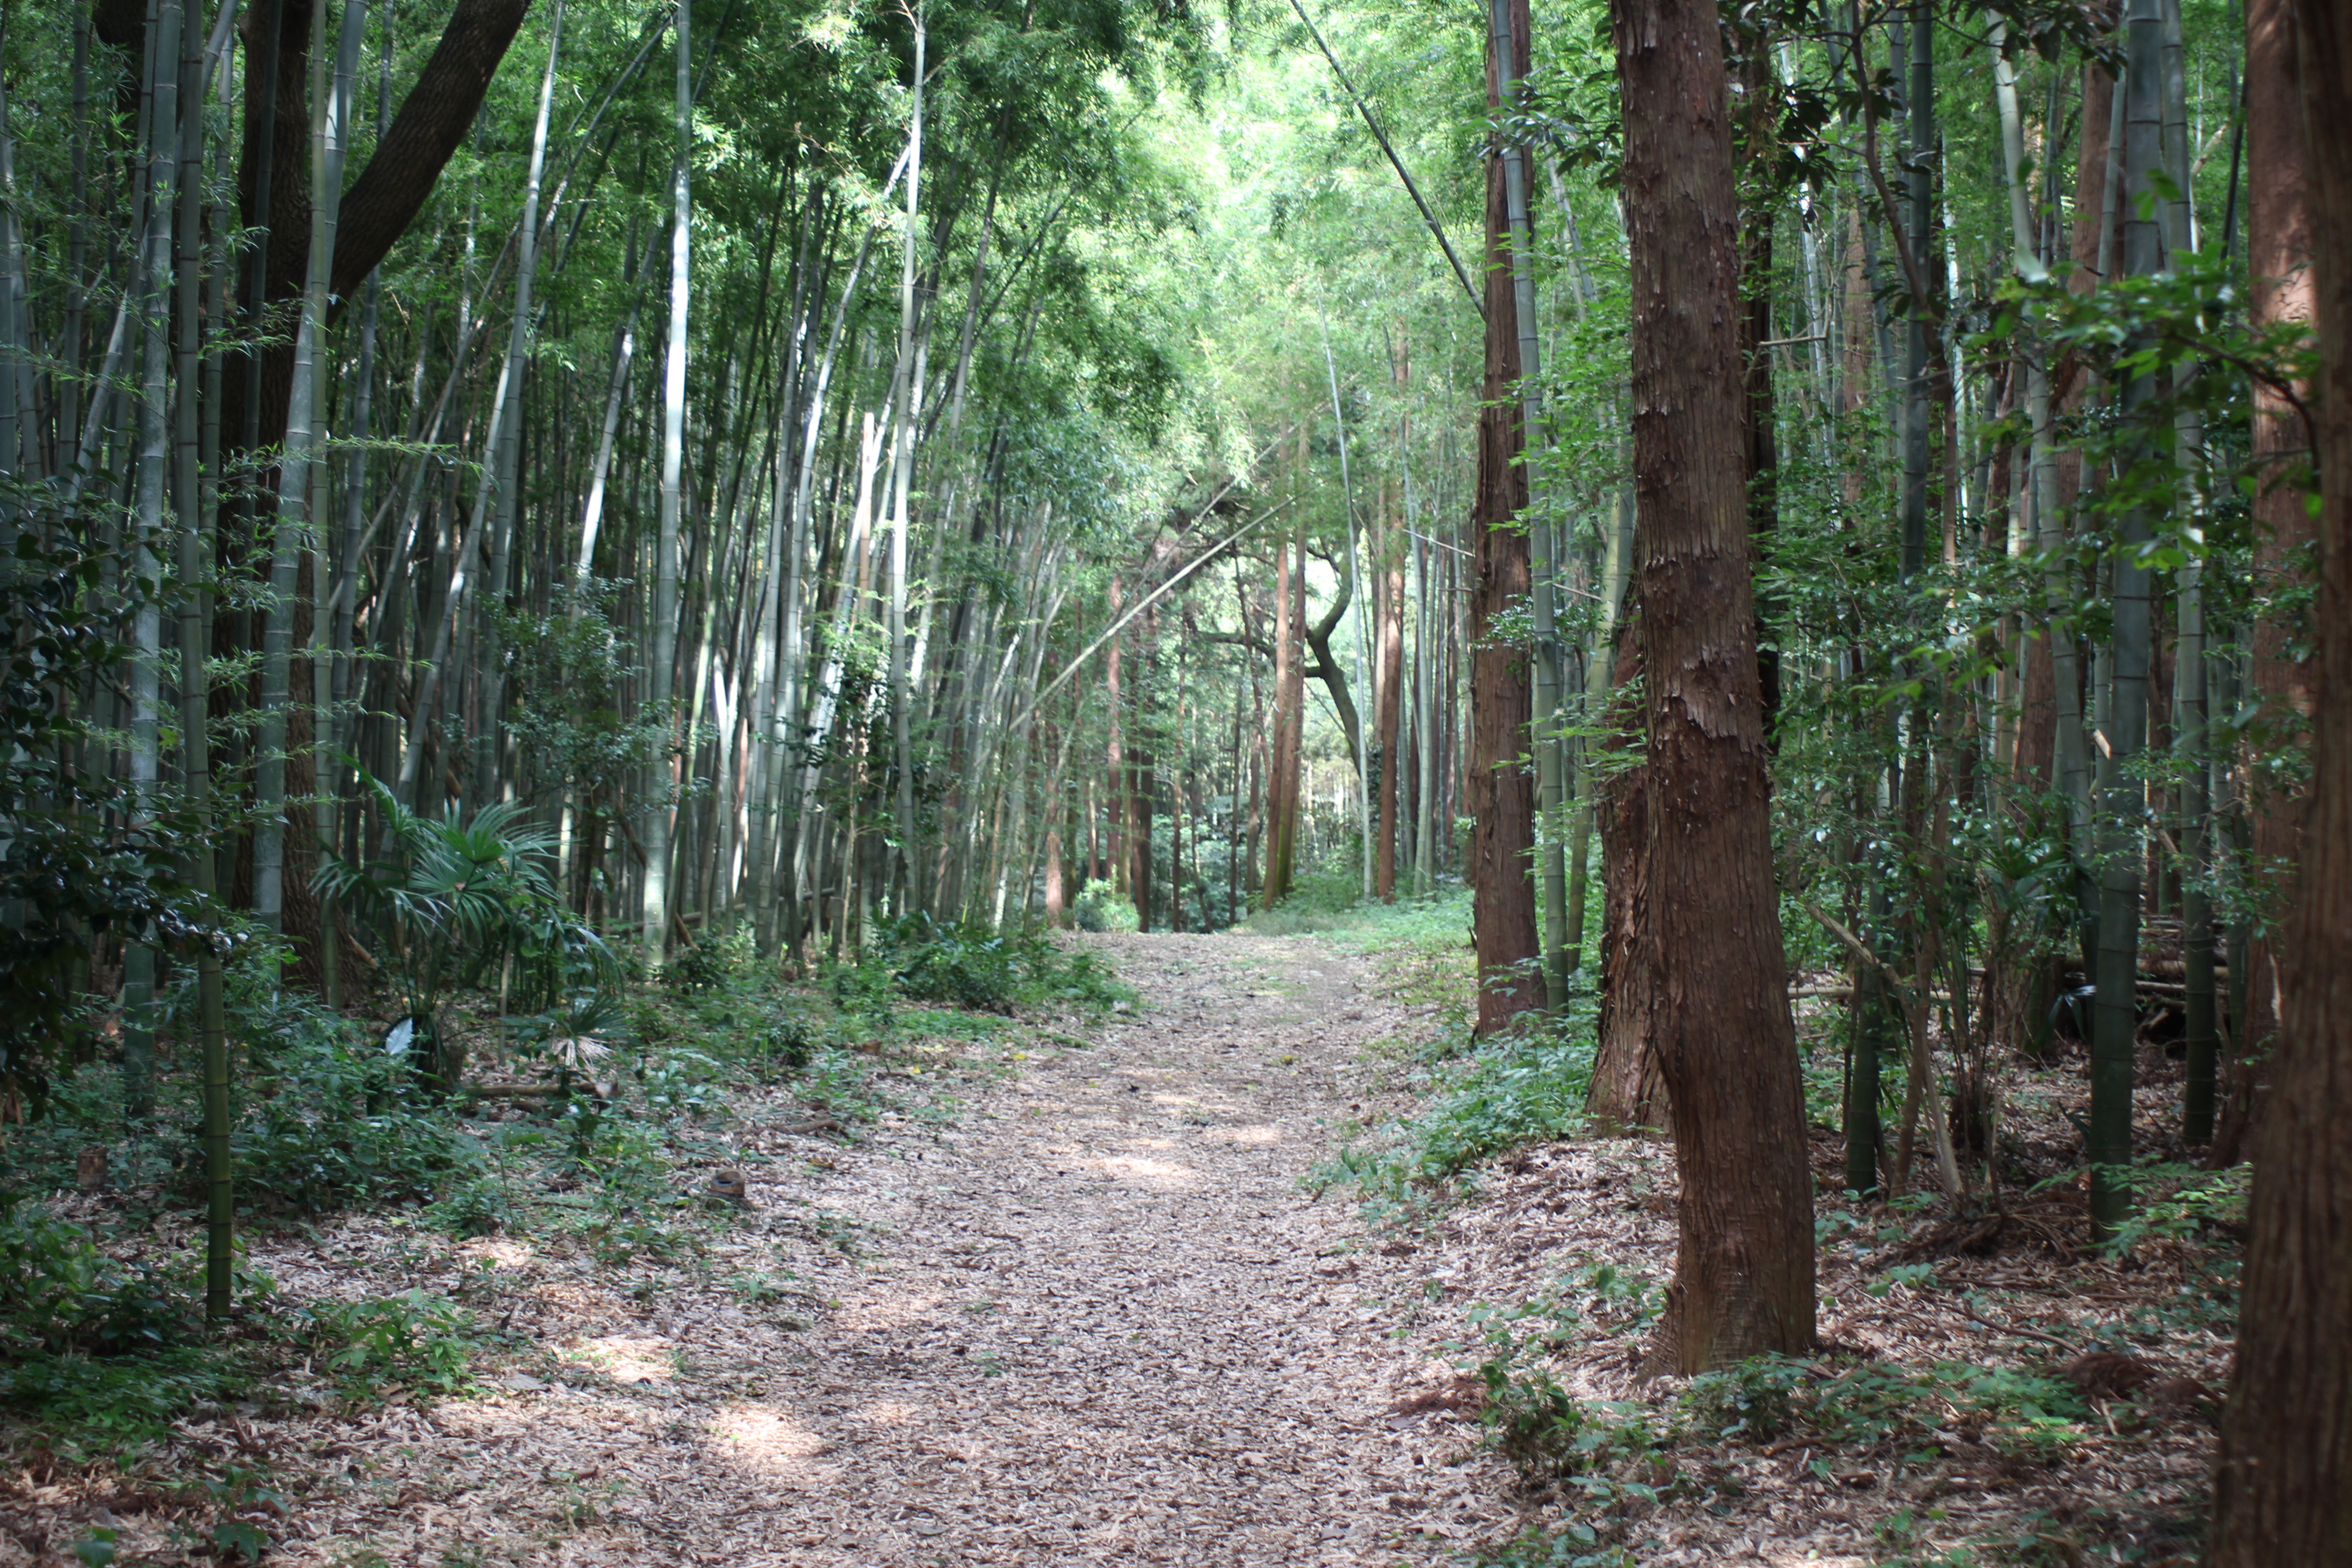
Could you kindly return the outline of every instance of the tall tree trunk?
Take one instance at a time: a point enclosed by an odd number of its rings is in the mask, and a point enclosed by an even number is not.
[[[1472,735],[1465,764],[1473,828],[1474,930],[1478,984],[1477,1031],[1484,1036],[1505,1028],[1517,1016],[1545,1006],[1534,875],[1536,781],[1518,761],[1526,752],[1532,701],[1526,658],[1495,635],[1495,620],[1533,589],[1527,535],[1516,523],[1528,503],[1527,472],[1519,461],[1525,437],[1515,393],[1521,373],[1505,158],[1494,157],[1486,168],[1485,371],[1479,416],[1475,500],[1470,522],[1474,576],[1470,605]],[[1527,74],[1529,61],[1496,59],[1490,31],[1487,87],[1489,108],[1500,107],[1504,84]],[[1514,50],[1525,48],[1530,37],[1526,0],[1504,0],[1511,8],[1508,30]]]
[[[1812,1206],[1802,1098],[1778,912],[1740,445],[1743,380],[1737,342],[1739,275],[1727,79],[1716,10],[1695,0],[1619,0],[1614,17],[1625,139],[1624,186],[1633,309],[1631,346],[1643,664],[1649,728],[1648,926],[1640,947],[1654,986],[1653,1037],[1672,1103],[1680,1186],[1677,1276],[1669,1296],[1674,1360],[1687,1373],[1767,1352],[1803,1353],[1814,1341]]]
[[[2317,655],[2308,673],[2314,700],[2313,783],[2301,824],[2301,898],[2286,933],[2281,1042],[2252,1186],[2240,1334],[2219,1462],[2213,1568],[2326,1568],[2352,1559],[2352,168],[2342,153],[2352,127],[2352,10],[2339,2],[2296,6],[2304,118],[2308,133],[2312,297],[2321,352],[2317,465],[2322,490]]]
[[[919,5],[906,10],[913,29],[913,55],[900,306],[898,430],[894,444],[896,461],[892,482],[889,594],[887,619],[889,691],[896,787],[893,816],[896,828],[890,882],[893,914],[905,915],[913,883],[912,862],[917,830],[908,622],[911,487],[925,375],[925,330],[918,319],[919,304],[917,273],[919,201],[921,170],[927,34]]]
[[[478,804],[488,805],[496,798],[504,675],[499,652],[500,630],[497,614],[508,594],[521,472],[524,379],[529,366],[534,310],[533,299],[540,247],[540,206],[551,104],[561,49],[563,16],[562,0],[553,0],[549,25],[548,54],[539,94],[517,237],[516,286],[508,349],[489,437],[494,516],[486,598],[491,612],[481,617],[478,647],[484,689],[482,721],[475,735],[473,796]]]
[[[2307,142],[2297,89],[2296,6],[2284,0],[2248,0],[2245,9],[2245,113],[2246,223],[2249,325],[2255,331],[2314,318],[2314,220],[2309,205],[2318,140]],[[2252,388],[2251,442],[2259,487],[2253,501],[2256,588],[2273,595],[2292,587],[2293,565],[2314,537],[2303,493],[2284,482],[2284,474],[2309,443],[2300,417],[2285,393],[2257,382]],[[2273,931],[2283,929],[2293,911],[2281,910],[2272,923],[2254,930],[2231,986],[2244,996],[2244,1016],[2233,1032],[2232,1083],[2213,1154],[2218,1163],[2238,1159],[2249,1140],[2269,1046],[2279,1026],[2276,1005],[2283,978]],[[2307,721],[2314,705],[2309,669],[2295,655],[2304,629],[2276,616],[2265,616],[2252,626],[2252,700],[2274,734],[2291,734]],[[2304,805],[2296,795],[2273,789],[2257,792],[2247,804],[2255,862],[2262,867],[2301,865]]]
[[[1383,588],[1380,618],[1378,722],[1380,755],[1375,893],[1383,902],[1394,901],[1397,869],[1399,808],[1404,797],[1402,786],[1402,758],[1401,749],[1402,666],[1402,623],[1405,607],[1405,581],[1402,554],[1391,542],[1382,552],[1391,558],[1379,564]]]
[[[2120,520],[2113,558],[2112,694],[2101,762],[2099,908],[2086,1161],[2093,1166],[2092,1217],[2102,1237],[2112,1234],[2129,1212],[2129,1188],[2108,1173],[2130,1162],[2133,1143],[2132,1110],[2137,1026],[2137,992],[2147,785],[2134,768],[2147,735],[2153,594],[2150,571],[2136,556],[2150,534],[2147,513],[2136,507]],[[2126,97],[2126,217],[2122,232],[2122,264],[2126,276],[2150,278],[2162,267],[2160,229],[2152,209],[2160,168],[2162,26],[2160,0],[2130,0],[2126,14],[2128,66],[2121,85]],[[2122,391],[2126,417],[2154,401],[2154,374],[2136,374]]]
[[[1276,547],[1276,605],[1274,619],[1274,719],[1265,791],[1264,867],[1261,886],[1263,907],[1271,911],[1289,891],[1291,843],[1289,826],[1296,818],[1290,801],[1294,775],[1296,711],[1291,701],[1297,655],[1292,578],[1287,542]]]
[[[650,761],[656,796],[645,829],[646,859],[642,905],[643,940],[648,967],[659,970],[667,942],[672,809],[671,714],[679,605],[678,544],[680,532],[690,276],[689,172],[692,153],[691,0],[676,0],[675,131],[677,142],[673,166],[670,300],[664,382],[659,521],[652,639],[648,654],[651,704],[666,738]]]
[[[138,422],[137,499],[131,523],[134,571],[142,579],[160,578],[168,462],[171,274],[179,165],[180,36],[184,18],[181,0],[162,0],[149,72],[146,144],[140,150],[149,188],[150,221],[139,266],[142,347]],[[142,602],[134,617],[131,672],[130,773],[135,808],[142,816],[152,809],[160,775],[162,621],[160,606],[152,598]],[[130,941],[124,947],[121,1039],[125,1116],[135,1121],[152,1115],[153,996],[156,952],[149,943]]]
[[[1772,351],[1764,345],[1772,342],[1774,222],[1780,197],[1778,166],[1785,157],[1780,133],[1779,88],[1765,41],[1744,37],[1738,65],[1742,79],[1741,106],[1736,131],[1738,159],[1746,168],[1741,237],[1740,362],[1742,365],[1745,479],[1749,529],[1760,560],[1778,530],[1778,437]],[[1756,628],[1762,722],[1768,746],[1775,745],[1782,679],[1780,655],[1770,625],[1779,608],[1759,593]]]

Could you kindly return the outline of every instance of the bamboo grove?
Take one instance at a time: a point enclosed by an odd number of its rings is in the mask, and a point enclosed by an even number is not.
[[[1636,549],[1634,143],[1602,8],[1127,5],[1116,0],[324,3],[21,2],[7,12],[0,148],[0,458],[12,524],[13,840],[55,930],[12,939],[58,1008],[97,983],[121,992],[126,1078],[152,1072],[150,1009],[194,975],[219,1116],[229,1095],[216,954],[167,918],[188,889],[288,940],[289,979],[333,999],[373,982],[384,938],[334,890],[402,817],[508,812],[546,837],[545,877],[581,923],[653,970],[730,930],[794,968],[857,948],[886,920],[1223,929],[1316,879],[1356,898],[1476,889],[1482,1030],[1599,998],[1596,1116],[1662,1127],[1675,1114],[1653,1036],[1674,989],[1635,954],[1662,899],[1646,819],[1645,547]],[[1723,12],[1739,237],[1736,457],[1749,541],[1776,898],[1792,973],[1831,973],[1850,1011],[1840,1123],[1855,1193],[1971,1194],[1995,1177],[1994,1058],[2085,1039],[2094,1095],[2083,1150],[2101,1226],[2128,1213],[2135,1045],[2179,1040],[2191,1089],[2163,1148],[2250,1152],[2303,787],[2313,566],[2307,171],[2284,13],[2268,1],[2135,0],[2121,7],[1762,4]],[[6,1068],[34,1093],[57,1010],[12,1021]]]

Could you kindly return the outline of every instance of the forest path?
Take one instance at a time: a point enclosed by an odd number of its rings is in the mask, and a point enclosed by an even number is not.
[[[1388,1414],[1447,1372],[1387,1331],[1425,1283],[1408,1259],[1370,1246],[1349,1200],[1310,1201],[1299,1185],[1362,1084],[1361,1047],[1406,1027],[1360,963],[1310,939],[1226,934],[1092,937],[1142,1000],[1100,1030],[1093,1048],[1041,1048],[1010,1072],[969,1082],[949,1122],[898,1121],[850,1151],[743,1129],[745,1146],[794,1156],[749,1167],[758,1210],[726,1250],[782,1263],[827,1302],[809,1324],[704,1288],[647,1290],[613,1276],[541,1284],[542,1342],[598,1376],[504,1380],[519,1391],[385,1415],[372,1490],[407,1481],[405,1518],[347,1521],[391,1563],[484,1563],[520,1557],[561,1564],[668,1561],[751,1565],[1128,1563],[1219,1565],[1429,1562],[1508,1529],[1509,1509],[1465,1468],[1462,1427]],[[480,1542],[473,1555],[446,1556],[453,1536]]]
[[[1105,937],[1098,943],[1143,999],[1090,1049],[1051,1052],[972,1102],[938,1145],[906,1142],[901,1179],[854,1211],[878,1237],[862,1289],[841,1291],[809,1376],[733,1415],[732,1440],[712,1446],[751,1489],[772,1489],[772,1504],[742,1519],[740,1551],[791,1563],[1131,1562],[1184,1563],[1391,1563],[1424,1521],[1423,1442],[1391,1432],[1382,1419],[1402,1383],[1419,1377],[1377,1303],[1419,1289],[1402,1264],[1361,1251],[1349,1204],[1308,1202],[1297,1183],[1325,1150],[1325,1124],[1345,1119],[1360,1047],[1397,1022],[1369,995],[1359,964],[1307,940],[1226,935]]]

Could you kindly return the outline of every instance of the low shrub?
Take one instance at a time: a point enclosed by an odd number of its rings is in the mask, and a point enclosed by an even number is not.
[[[308,1335],[321,1369],[334,1375],[346,1390],[377,1397],[397,1386],[446,1396],[471,1386],[470,1356],[477,1336],[469,1315],[455,1302],[414,1289],[402,1295],[369,1300],[313,1302],[305,1310],[309,1320]]]
[[[1078,930],[1093,933],[1132,932],[1139,929],[1139,920],[1132,903],[1118,896],[1112,882],[1102,879],[1090,879],[1085,885],[1073,907],[1073,921]]]
[[[35,1203],[15,1199],[0,1206],[0,1407],[87,1437],[102,1452],[161,1436],[171,1420],[195,1403],[221,1398],[244,1381],[222,1349],[196,1342],[197,1259],[167,1268],[116,1258],[100,1248],[82,1227]],[[268,1279],[241,1279],[240,1294],[267,1294]]]
[[[882,927],[873,957],[888,970],[898,993],[911,999],[1007,1015],[1024,1005],[1075,1005],[1100,1009],[1131,994],[1092,953],[1063,952],[1036,926],[992,931],[979,923],[948,924],[918,913]]]
[[[248,1379],[216,1348],[187,1343],[146,1354],[107,1357],[35,1351],[0,1363],[0,1405],[27,1418],[84,1436],[98,1451],[119,1453],[128,1444],[162,1438],[173,1420],[194,1405],[229,1398],[247,1386]]]
[[[81,1226],[59,1217],[39,1204],[19,1200],[0,1208],[0,1352],[12,1356],[34,1351],[56,1354],[112,1356],[178,1344],[192,1332],[188,1294],[147,1264],[117,1260],[99,1248]]]

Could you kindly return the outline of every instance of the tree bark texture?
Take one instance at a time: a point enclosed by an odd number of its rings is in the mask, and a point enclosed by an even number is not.
[[[2312,320],[2314,253],[2303,106],[2296,92],[2295,7],[2289,0],[2249,0],[2246,8],[2246,228],[2250,326]],[[2309,437],[2290,401],[2278,391],[2258,383],[2252,387],[2251,447],[2262,486],[2254,504],[2254,571],[2258,584],[2273,593],[2284,585],[2293,560],[2313,537],[2302,491],[2280,482],[2283,468],[2307,447]],[[2253,697],[2273,735],[2282,740],[2305,724],[2313,710],[2309,675],[2294,653],[2300,629],[2266,615],[2253,626]],[[2246,1062],[2249,1048],[2258,1053],[2275,1036],[2280,980],[2274,941],[2259,930],[2248,945],[2245,1017],[2232,1076],[2263,1070]],[[2299,864],[2303,808],[2300,799],[2260,790],[2248,806],[2254,855],[2263,860]],[[2238,1076],[2215,1153],[2233,1159],[2248,1140],[2255,1086]]]
[[[1493,623],[1510,605],[1527,598],[1532,584],[1528,540],[1515,521],[1529,499],[1526,471],[1517,461],[1524,439],[1516,389],[1520,369],[1503,162],[1489,157],[1486,173],[1486,370],[1477,434],[1476,490],[1471,524],[1474,581],[1470,608],[1472,734],[1467,773],[1473,818],[1474,929],[1479,988],[1477,1031],[1486,1036],[1545,1005],[1533,874],[1536,803],[1535,778],[1526,763],[1532,702],[1528,653],[1496,639]],[[1512,0],[1514,45],[1531,37],[1525,0]],[[1488,61],[1489,104],[1497,103],[1494,61]],[[1514,75],[1524,78],[1530,63],[1516,60]]]
[[[2352,1561],[2352,171],[2340,153],[2352,121],[2352,8],[2340,0],[2312,0],[2295,9],[2307,146],[2315,313],[2322,356],[2318,392],[2321,558],[2314,696],[2313,783],[2302,821],[2302,893],[2286,934],[2281,1040],[2253,1182],[2241,1330],[2217,1479],[2214,1568],[2316,1568]]]
[[[1650,977],[1639,942],[1644,921],[1645,889],[1642,874],[1647,850],[1648,769],[1638,764],[1611,771],[1599,788],[1598,816],[1602,846],[1604,912],[1601,949],[1602,990],[1597,1025],[1598,1045],[1586,1102],[1588,1111],[1603,1129],[1671,1131],[1671,1108],[1650,1041]],[[1634,700],[1640,689],[1640,628],[1638,616],[1627,616],[1622,624],[1614,666],[1616,697],[1611,715],[1612,751],[1639,744],[1643,716]]]
[[[1738,353],[1739,262],[1727,73],[1717,9],[1694,0],[1619,0],[1613,14],[1625,136],[1624,189],[1633,301],[1631,369],[1642,637],[1649,735],[1647,921],[1639,949],[1651,981],[1654,1046],[1671,1101],[1681,1188],[1676,1278],[1669,1297],[1675,1363],[1688,1373],[1764,1352],[1803,1352],[1814,1341],[1812,1205],[1802,1100],[1774,880],[1743,453],[1744,377]]]

